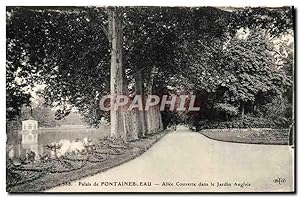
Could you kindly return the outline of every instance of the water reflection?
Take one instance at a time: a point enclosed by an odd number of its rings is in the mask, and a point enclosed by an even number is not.
[[[95,128],[75,127],[70,126],[66,128],[62,127],[56,128],[50,128],[38,129],[34,131],[27,132],[21,131],[18,134],[17,140],[15,144],[10,144],[8,141],[8,155],[10,159],[21,158],[26,158],[31,151],[35,153],[36,159],[37,160],[45,154],[51,155],[51,151],[46,146],[52,143],[57,143],[64,140],[69,141],[75,141],[82,140],[86,138],[90,139],[96,142],[98,138],[102,138],[109,135],[110,128],[107,126],[102,126],[99,128]]]

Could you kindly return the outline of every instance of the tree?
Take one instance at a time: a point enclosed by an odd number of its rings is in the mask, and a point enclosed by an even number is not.
[[[70,113],[72,107],[76,106],[86,119],[85,120],[92,125],[97,125],[101,117],[105,115],[105,112],[101,112],[98,106],[101,96],[109,93],[109,43],[107,38],[100,25],[95,25],[95,21],[92,22],[92,16],[86,14],[86,9],[70,8],[58,8],[20,7],[15,8],[8,8],[9,17],[7,27],[8,46],[13,46],[7,57],[8,62],[13,62],[7,70],[7,75],[9,72],[16,73],[12,67],[16,67],[20,70],[19,74],[20,78],[25,79],[25,86],[32,85],[33,83],[46,84],[43,94],[48,105],[58,108],[57,117],[62,118]],[[100,11],[97,15],[99,19],[105,14]],[[26,62],[22,61],[24,58]]]
[[[187,52],[187,58],[183,59],[190,67],[181,74],[178,78],[185,87],[192,89],[200,96],[202,101],[200,114],[206,115],[207,109],[212,113],[208,113],[206,118],[214,119],[219,118],[220,114],[215,114],[214,111],[220,111],[219,105],[214,104],[230,105],[234,108],[239,107],[242,117],[246,107],[248,112],[253,112],[258,105],[265,104],[271,101],[276,96],[284,95],[292,86],[292,76],[286,71],[292,68],[289,60],[284,64],[278,65],[279,59],[286,59],[276,55],[274,40],[291,31],[292,26],[292,8],[286,8],[271,9],[267,8],[250,8],[248,9],[238,9],[230,14],[228,20],[227,27],[223,27],[224,35],[220,34],[212,40],[208,39],[210,43],[204,42],[200,39],[195,39],[190,43],[188,48],[183,45],[180,49]]]
[[[53,111],[50,108],[46,107],[42,104],[38,104],[37,106],[31,107],[23,105],[21,115],[20,117],[21,121],[29,119],[34,119],[38,121],[40,127],[54,127],[57,125]]]
[[[111,120],[111,135],[117,138],[121,138],[125,140],[125,141],[138,139],[138,133],[133,133],[135,132],[132,128],[132,114],[123,107],[115,107],[115,101],[119,99],[117,98],[122,95],[128,95],[128,88],[125,78],[124,80],[123,55],[123,11],[121,7],[112,7],[108,9],[109,36],[111,47],[111,69],[110,73],[111,77],[110,82],[110,91],[112,99],[111,102],[111,109],[110,114]]]

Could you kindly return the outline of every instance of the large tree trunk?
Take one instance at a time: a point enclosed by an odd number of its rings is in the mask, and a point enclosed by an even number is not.
[[[137,140],[139,135],[137,129],[136,131],[137,125],[135,112],[132,110],[129,111],[128,109],[130,105],[130,100],[127,105],[123,111],[123,117],[125,124],[125,129],[127,136],[127,140],[130,141]],[[124,86],[126,86],[126,90],[124,87],[124,94],[129,97],[128,84],[126,78],[124,78]]]
[[[115,138],[121,138],[126,141],[138,139],[138,136],[145,136],[147,131],[150,133],[159,130],[161,127],[161,116],[158,107],[151,107],[148,112],[143,112],[139,111],[131,112],[127,111],[127,109],[123,107],[119,107],[117,108],[111,108],[111,136]],[[115,101],[115,97],[119,95],[128,95],[128,89],[126,80],[123,75],[124,75],[122,61],[123,33],[122,13],[119,8],[115,7],[109,7],[108,10],[109,34],[109,38],[111,46],[111,69],[110,90],[112,98],[112,107],[114,107]],[[143,95],[143,83],[142,78],[140,73],[136,80],[136,88],[137,94]],[[153,81],[155,68],[154,67],[151,76],[151,81],[149,84],[149,94],[153,93],[152,92]]]
[[[146,113],[147,129],[147,133],[150,134],[160,131],[163,129],[162,120],[162,118],[160,110],[160,106],[158,105],[157,105],[149,108],[149,111],[144,112]]]
[[[136,107],[135,112],[136,130],[138,134],[139,137],[144,137],[146,134],[146,129],[147,131],[146,125],[145,114],[144,110],[142,111],[141,111],[137,108]],[[143,84],[144,84],[143,80],[143,76],[140,70],[136,73],[135,80],[135,93],[136,95],[140,95],[142,97],[142,101],[144,102],[143,97],[144,99],[144,89]],[[143,105],[144,107],[144,104]]]
[[[126,133],[125,126],[124,113],[120,107],[116,108],[117,109],[113,108],[115,103],[115,96],[124,94],[123,79],[122,54],[123,32],[122,15],[118,8],[113,7],[109,8],[108,7],[109,37],[111,48],[111,68],[110,75],[111,73],[110,82],[110,90],[112,98],[111,105],[112,106],[111,111],[111,136],[115,138],[121,138],[126,140]]]
[[[123,36],[123,23],[122,14],[121,8],[115,7],[108,8],[109,34],[109,38],[111,46],[111,69],[110,90],[112,98],[112,106],[114,106],[116,97],[119,95],[124,95],[128,96],[128,88],[126,79],[124,76],[124,70],[122,60]],[[129,141],[138,139],[138,134],[134,132],[133,121],[133,112],[127,111],[127,107],[124,106],[116,108],[111,108],[111,136],[115,138],[120,138],[125,141]]]
[[[157,106],[151,106],[148,111],[145,111],[145,115],[147,128],[147,133],[150,134],[154,133],[161,130],[162,128],[162,119],[159,105],[155,105]],[[151,72],[150,80],[148,83],[147,88],[145,92],[147,95],[152,94],[152,88],[153,86],[155,73],[157,72],[157,68],[155,67],[154,66]]]

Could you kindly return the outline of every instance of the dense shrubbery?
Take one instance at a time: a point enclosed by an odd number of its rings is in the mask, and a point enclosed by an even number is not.
[[[224,103],[218,103],[214,106],[215,110],[216,110],[220,112],[224,112],[226,115],[235,116],[239,114],[239,112],[238,108],[230,104]]]
[[[276,120],[269,118],[264,118],[258,117],[258,118],[251,116],[246,116],[243,118],[239,118],[235,120],[229,121],[216,121],[202,120],[198,121],[195,125],[197,131],[203,129],[207,129],[218,128],[222,129],[225,128],[288,128],[288,123],[284,120],[279,120],[281,119]]]

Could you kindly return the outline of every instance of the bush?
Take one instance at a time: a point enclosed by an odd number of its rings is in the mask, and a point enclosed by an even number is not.
[[[217,128],[221,129],[228,128],[286,128],[287,126],[281,122],[268,118],[254,117],[250,116],[246,116],[243,118],[239,118],[232,121],[216,121],[200,120],[195,123],[196,127],[195,125],[197,131],[203,129],[210,129]]]
[[[231,116],[235,116],[238,115],[239,111],[238,108],[230,104],[224,103],[218,103],[214,105],[214,109],[219,112],[222,112],[226,114]]]

